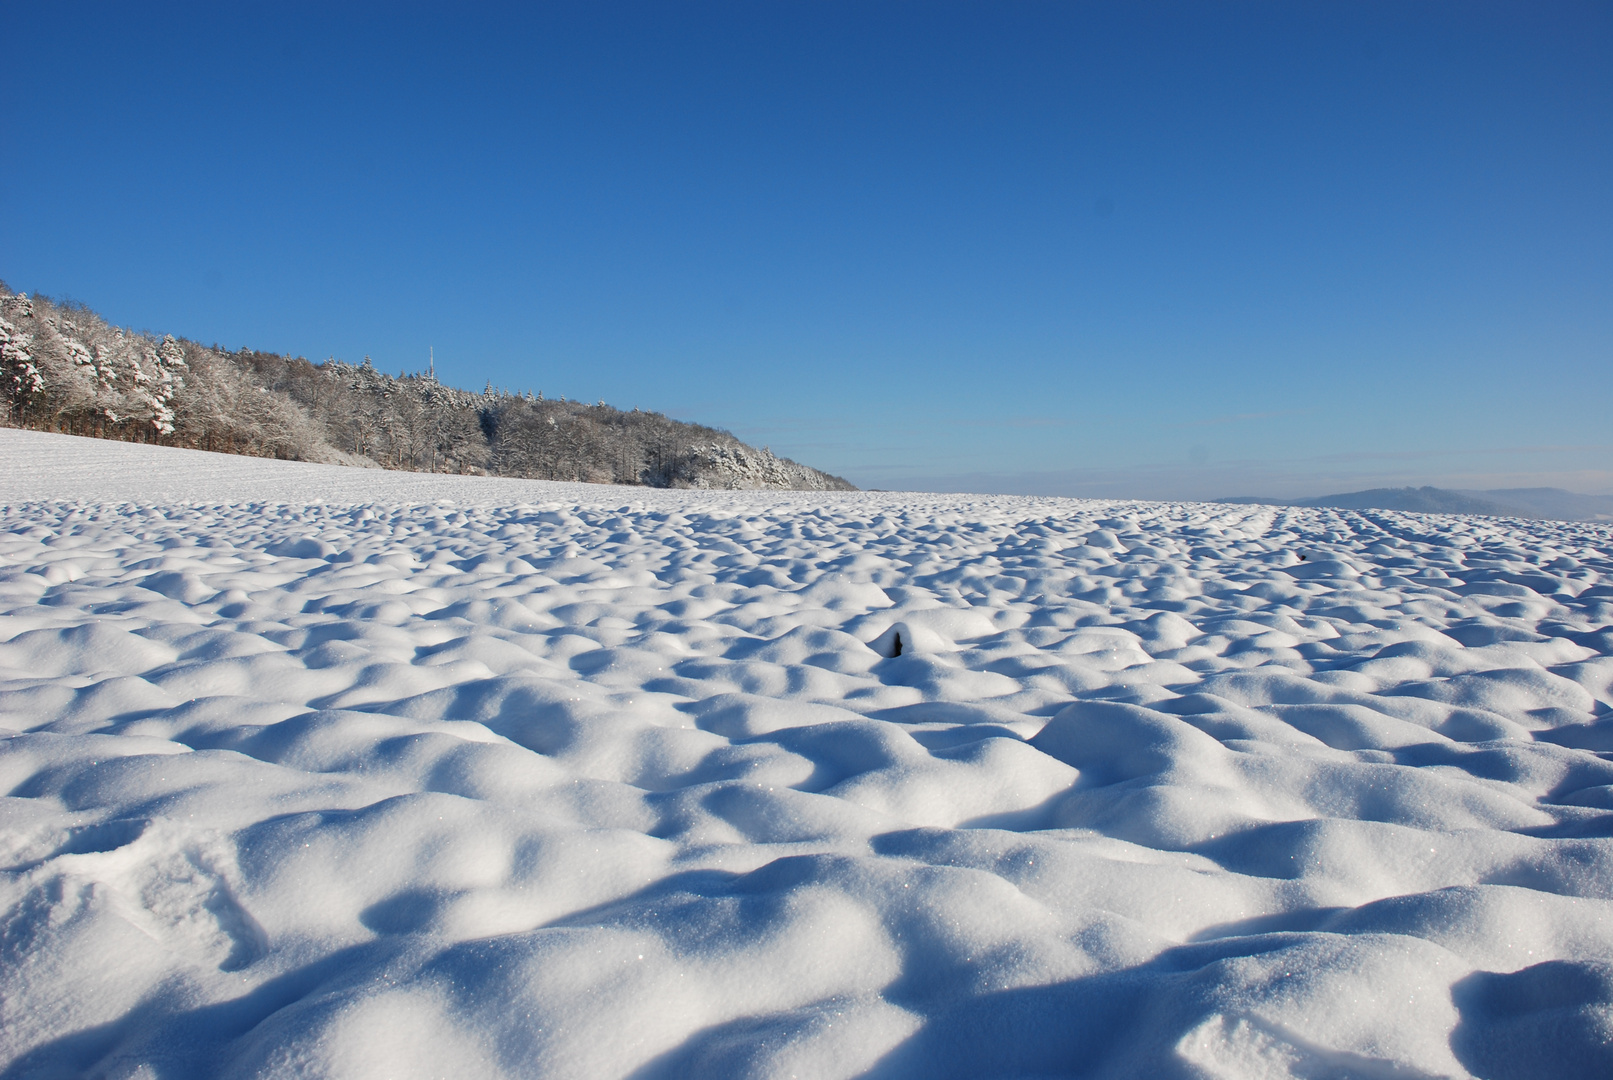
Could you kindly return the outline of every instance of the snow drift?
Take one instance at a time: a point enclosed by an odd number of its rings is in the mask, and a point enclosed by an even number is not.
[[[350,471],[0,430],[0,823],[0,1075],[146,1077],[1592,1077],[1613,1073],[1613,558],[1607,526],[1321,510],[918,495],[673,492]]]

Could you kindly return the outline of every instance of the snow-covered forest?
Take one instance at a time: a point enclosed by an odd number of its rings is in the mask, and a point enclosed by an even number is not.
[[[853,490],[843,479],[747,445],[726,431],[670,419],[662,414],[486,388],[481,394],[443,386],[430,372],[385,374],[366,361],[360,365],[206,346],[167,334],[160,338],[111,325],[83,305],[14,293],[0,283],[0,423],[31,429],[274,458],[416,471],[683,488]]]

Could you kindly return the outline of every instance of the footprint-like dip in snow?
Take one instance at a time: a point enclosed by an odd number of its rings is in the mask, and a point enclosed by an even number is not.
[[[922,495],[681,492],[370,473],[0,431],[0,451],[23,471],[0,491],[0,1076],[449,1077],[1585,1077],[1613,1075],[1613,535],[1608,526],[1371,512]]]

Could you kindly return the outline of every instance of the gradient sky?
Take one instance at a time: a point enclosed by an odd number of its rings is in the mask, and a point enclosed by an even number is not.
[[[15,289],[80,300],[115,322],[210,342],[419,370],[432,347],[444,382],[537,390],[710,423],[866,486],[1152,497],[1321,494],[1387,484],[1493,487],[1542,484],[1613,494],[1613,3],[1158,3],[594,2],[572,4],[5,4],[0,90],[6,148],[0,174],[0,277]]]

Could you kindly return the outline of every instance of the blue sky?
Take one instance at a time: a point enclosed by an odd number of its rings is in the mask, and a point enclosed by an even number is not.
[[[116,322],[201,340],[418,370],[432,347],[445,382],[527,388],[710,423],[866,486],[1154,497],[1317,494],[1392,483],[1482,487],[1546,484],[1613,494],[1613,4],[1597,3],[843,3],[765,3],[9,5],[0,91],[6,117],[0,276],[14,288],[81,300]]]

